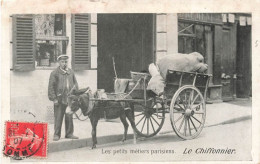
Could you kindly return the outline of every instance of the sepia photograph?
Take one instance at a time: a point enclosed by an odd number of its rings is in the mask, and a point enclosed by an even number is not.
[[[4,135],[3,154],[13,162],[142,162],[209,161],[252,161],[252,17],[252,13],[233,13],[73,13],[15,14],[9,15],[9,40],[1,40],[9,43],[9,52],[10,64],[9,68],[10,82],[10,118],[1,131]]]

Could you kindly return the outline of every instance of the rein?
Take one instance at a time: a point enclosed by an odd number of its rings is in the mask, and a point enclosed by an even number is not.
[[[90,119],[89,118],[87,115],[86,118],[82,119],[80,117],[83,113],[82,114],[82,110],[80,115],[78,115],[75,111],[74,114],[78,120],[83,121],[88,120],[86,119]],[[89,88],[84,94],[85,94],[91,91]],[[81,105],[81,102],[79,100],[79,105]]]
[[[88,120],[86,119],[90,119],[89,118],[87,115],[85,119],[81,119],[77,113],[75,112],[74,114],[78,120],[83,121]],[[83,113],[81,111],[80,117]]]

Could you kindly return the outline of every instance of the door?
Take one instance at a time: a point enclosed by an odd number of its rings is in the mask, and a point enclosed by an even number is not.
[[[201,53],[204,57],[204,61],[209,65],[207,73],[209,74],[213,74],[213,29],[211,25],[205,25],[190,23],[179,22],[178,25],[178,32],[179,30],[178,37],[178,52],[181,53],[186,53],[196,52],[194,51]],[[213,84],[212,79],[211,79],[209,84]]]
[[[222,41],[221,64],[221,75],[222,93],[222,97],[223,101],[226,101],[231,100],[235,97],[234,80],[233,78],[236,73],[236,26],[237,25],[233,24],[228,26],[223,26],[222,33]]]
[[[251,26],[238,26],[237,39],[238,48],[237,55],[237,84],[236,88],[237,92],[237,97],[242,98],[248,97],[251,96],[252,88],[252,63],[251,59],[252,55],[251,48]]]
[[[153,62],[155,58],[154,55],[154,14],[99,14],[97,19],[98,23],[97,39],[98,49],[98,89],[104,89],[108,92],[113,92],[114,88],[113,86],[115,75],[112,59],[114,57],[117,76],[119,78],[130,78],[130,71],[134,71],[138,72],[143,71],[148,71],[148,65]]]

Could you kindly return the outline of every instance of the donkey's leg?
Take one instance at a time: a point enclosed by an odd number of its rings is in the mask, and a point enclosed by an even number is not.
[[[122,109],[122,111],[120,113],[120,119],[124,126],[124,136],[123,134],[122,142],[124,142],[126,140],[128,128],[129,126],[128,122],[127,124],[126,115],[124,109]]]
[[[89,120],[91,120],[92,130],[92,145],[91,149],[96,148],[97,140],[96,134],[96,130],[99,118],[97,115],[92,115],[91,119]]]
[[[132,129],[135,125],[134,109],[134,107],[132,103],[129,103],[130,109],[131,110],[126,110],[125,112],[126,116],[128,119],[132,127]]]
[[[133,143],[134,141],[134,145],[135,143],[136,145],[137,135],[134,129],[135,129],[135,122],[134,111],[134,107],[133,103],[129,103],[130,109],[131,110],[126,110],[125,113],[126,111],[126,116],[128,119],[130,123],[133,130],[134,136],[133,140],[134,139]]]

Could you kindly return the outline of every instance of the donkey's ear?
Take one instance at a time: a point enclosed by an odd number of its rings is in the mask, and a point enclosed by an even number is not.
[[[87,92],[88,93],[84,93],[78,96],[78,100],[82,100],[87,97],[89,97],[89,93]]]
[[[88,87],[81,89],[75,91],[74,94],[77,95],[81,95],[88,91],[90,88]]]

